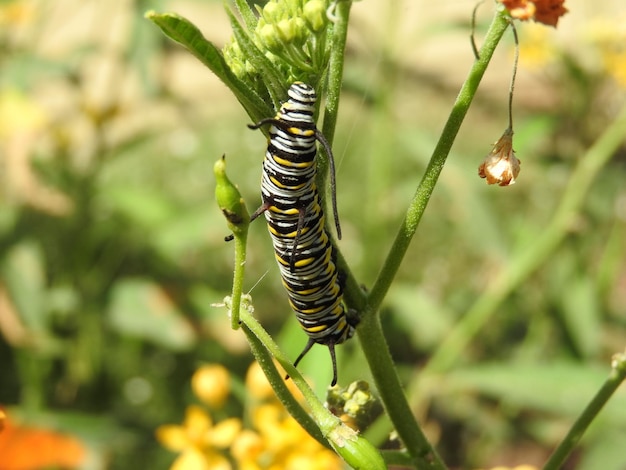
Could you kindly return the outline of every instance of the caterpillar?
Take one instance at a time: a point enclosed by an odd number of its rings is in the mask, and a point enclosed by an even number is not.
[[[251,215],[251,221],[263,213],[266,218],[283,284],[287,291],[290,305],[309,339],[303,350],[294,363],[295,367],[316,343],[329,347],[333,371],[332,386],[337,383],[337,371],[335,347],[353,336],[358,321],[345,307],[343,301],[343,277],[336,267],[336,252],[325,227],[325,219],[315,181],[316,169],[316,140],[321,143],[329,157],[332,201],[337,237],[341,239],[335,192],[335,170],[331,147],[316,126],[314,120],[316,93],[312,87],[302,82],[293,82],[288,91],[288,100],[282,104],[276,116],[262,120],[247,127],[254,129],[270,124],[267,150],[263,161],[262,192],[262,205]]]

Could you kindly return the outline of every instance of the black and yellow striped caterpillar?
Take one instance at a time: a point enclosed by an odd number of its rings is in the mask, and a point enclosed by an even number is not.
[[[251,216],[252,220],[264,213],[267,221],[283,283],[288,293],[290,304],[309,339],[304,349],[295,361],[296,366],[315,343],[326,345],[329,349],[333,368],[333,379],[330,385],[335,385],[337,378],[335,345],[343,342],[353,336],[357,320],[350,315],[343,303],[343,282],[336,266],[336,253],[325,227],[325,219],[315,181],[316,169],[316,140],[321,143],[329,157],[330,167],[332,202],[338,238],[341,238],[335,195],[335,174],[333,158],[329,144],[316,127],[314,120],[316,93],[312,87],[301,82],[294,82],[288,90],[289,99],[283,104],[275,117],[262,120],[248,127],[255,129],[270,123],[268,146],[263,163],[262,190],[262,206]]]

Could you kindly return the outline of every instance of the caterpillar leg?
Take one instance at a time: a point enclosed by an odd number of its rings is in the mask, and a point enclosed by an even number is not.
[[[325,344],[329,349],[329,351],[331,358],[333,373],[333,378],[330,385],[332,386],[336,385],[338,376],[337,371],[337,366],[335,350],[335,342],[330,342]],[[295,368],[303,358],[309,351],[316,342],[314,339],[310,338],[309,339],[303,350],[296,359],[294,363]],[[285,379],[289,379],[289,375],[286,375]]]
[[[250,217],[250,222],[254,221],[257,218],[266,211],[268,210],[271,205],[271,201],[266,201],[262,203],[262,204]]]

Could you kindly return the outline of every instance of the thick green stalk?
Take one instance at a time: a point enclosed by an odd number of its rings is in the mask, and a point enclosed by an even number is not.
[[[332,145],[337,121],[344,66],[344,57],[346,44],[350,11],[352,2],[350,1],[339,1],[336,7],[336,14],[337,20],[333,27],[333,31],[330,40],[331,49],[329,62],[328,83],[328,89],[326,99],[322,131],[328,142]]]
[[[334,138],[339,108],[339,104],[343,78],[345,48],[347,39],[350,10],[352,5],[352,1],[341,1],[337,3],[335,14],[337,19],[333,26],[333,30],[330,39],[331,50],[329,62],[328,81],[328,87],[325,105],[322,132],[331,146]],[[338,249],[338,264],[341,271],[346,277],[345,293],[346,301],[350,307],[360,311],[364,304],[364,295],[356,279],[353,275],[341,252]],[[322,152],[324,158],[318,160],[318,178],[317,183],[319,188],[326,188],[326,179],[328,164],[328,156]],[[329,209],[328,204],[324,204],[327,215]],[[332,219],[327,216],[327,223]]]
[[[344,58],[347,36],[351,1],[341,1],[336,5],[336,21],[333,26],[330,41],[330,53],[328,75],[328,86],[325,103],[322,133],[332,148],[338,114],[341,89],[343,77]],[[322,147],[317,159],[317,174],[316,181],[318,188],[327,188],[326,184],[329,165],[329,156]],[[328,198],[324,197],[324,208],[326,214],[331,214],[329,204],[327,204]],[[333,217],[326,217],[327,225]]]
[[[405,446],[415,468],[424,469],[445,470],[446,466],[428,441],[415,419],[412,411],[403,393],[402,386],[389,352],[389,349],[382,331],[379,316],[371,314],[363,317],[358,329],[358,337],[376,383],[377,388],[386,411],[394,425],[397,432]]]

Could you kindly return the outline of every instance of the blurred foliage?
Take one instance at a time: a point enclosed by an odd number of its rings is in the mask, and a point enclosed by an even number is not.
[[[13,420],[73,433],[90,449],[86,468],[165,468],[174,458],[157,444],[153,431],[161,424],[181,421],[186,406],[194,401],[188,381],[201,362],[222,363],[235,376],[243,377],[251,359],[242,334],[232,331],[224,310],[211,307],[229,292],[232,278],[232,249],[222,241],[228,231],[213,200],[212,164],[224,153],[251,210],[258,204],[263,140],[245,128],[248,119],[216,79],[184,52],[171,44],[142,15],[147,9],[174,10],[194,19],[211,39],[224,45],[229,37],[221,2],[108,2],[67,0],[0,2],[0,402]],[[382,315],[387,337],[401,372],[408,383],[476,297],[492,282],[517,247],[533,243],[550,219],[574,166],[624,103],[624,30],[610,3],[592,19],[575,20],[577,2],[572,2],[570,33],[520,27],[522,65],[515,98],[515,149],[523,165],[515,187],[487,188],[475,170],[506,125],[506,94],[510,56],[502,51],[471,110]],[[455,369],[431,383],[430,393],[415,402],[423,423],[449,465],[467,467],[500,463],[540,463],[606,376],[610,355],[625,348],[626,336],[626,150],[623,145],[599,177],[570,233],[554,255],[503,304]],[[454,7],[428,25],[408,20],[418,7],[360,4],[355,5],[342,106],[334,147],[338,165],[338,197],[345,238],[340,245],[354,272],[366,286],[374,279],[424,167],[472,56],[466,39],[472,3]],[[251,226],[247,270],[257,315],[293,358],[305,340],[289,310],[263,223]],[[571,463],[580,469],[620,469],[626,464],[621,445],[626,435],[622,393],[598,420]],[[354,344],[340,348],[342,381],[362,380],[366,367]],[[315,348],[301,367],[322,389],[328,370],[325,350]],[[242,412],[245,390],[242,384],[221,412],[231,416]]]

